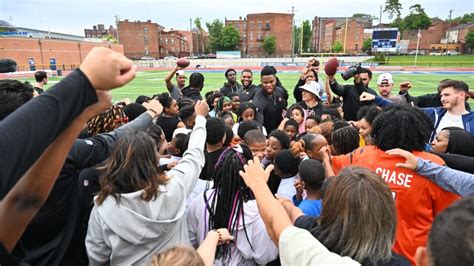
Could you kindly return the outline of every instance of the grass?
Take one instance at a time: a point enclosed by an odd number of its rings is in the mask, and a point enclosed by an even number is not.
[[[456,55],[448,56],[450,55],[438,56],[422,55],[418,55],[417,62],[417,66],[425,66],[448,67],[474,67],[474,55]],[[400,66],[414,66],[415,55],[408,55],[406,56],[390,56],[385,64],[385,65]],[[366,62],[374,62],[373,59]]]
[[[112,91],[113,101],[118,101],[124,98],[130,98],[133,102],[138,95],[147,95],[149,96],[167,91],[165,86],[164,79],[167,73],[163,71],[145,71],[137,73],[136,78],[124,87]],[[402,82],[407,80],[412,83],[412,88],[409,93],[416,96],[436,92],[436,87],[440,80],[448,78],[462,80],[466,82],[470,88],[474,88],[474,75],[470,74],[437,74],[428,72],[425,74],[393,74],[394,80],[396,86]],[[202,72],[205,77],[205,86],[202,93],[203,97],[206,91],[219,89],[225,81],[224,72]],[[299,73],[278,73],[279,78],[290,94],[290,104],[294,102],[293,93],[293,89],[299,77]],[[379,73],[375,73],[369,86],[377,91],[376,81]],[[59,81],[59,77],[52,77],[46,88],[50,87]],[[350,80],[345,82],[338,75],[337,79],[341,84],[353,82]],[[259,83],[259,74],[254,75],[254,83]],[[397,87],[394,87],[394,93],[398,92]],[[34,79],[26,79],[33,83]],[[324,75],[322,72],[320,76]]]

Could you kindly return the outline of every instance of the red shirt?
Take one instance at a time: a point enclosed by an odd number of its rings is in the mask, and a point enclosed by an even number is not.
[[[334,171],[337,175],[344,166],[363,166],[373,171],[384,179],[392,191],[397,211],[397,225],[396,240],[393,247],[395,252],[404,256],[413,264],[415,264],[414,258],[417,247],[422,246],[426,246],[429,232],[432,224],[436,215],[461,197],[443,189],[426,178],[417,174],[416,172],[408,169],[396,167],[395,163],[405,162],[404,158],[397,156],[391,156],[374,146],[364,146],[347,155],[335,156],[331,158]],[[444,165],[444,161],[439,157],[430,153],[413,151],[413,154],[421,158],[431,161],[440,165]]]

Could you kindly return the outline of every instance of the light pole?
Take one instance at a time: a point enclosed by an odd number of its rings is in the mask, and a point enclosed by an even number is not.
[[[291,10],[292,18],[292,26],[291,33],[292,31],[291,44],[291,49],[292,65],[294,62],[294,45],[295,34],[294,30],[295,26],[294,11],[294,7],[293,5]]]

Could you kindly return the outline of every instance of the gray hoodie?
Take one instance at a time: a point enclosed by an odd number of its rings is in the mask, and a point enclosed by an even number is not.
[[[86,246],[89,259],[91,265],[100,265],[108,262],[112,265],[149,265],[153,256],[161,250],[178,245],[190,245],[186,220],[185,209],[186,200],[195,186],[204,163],[204,140],[206,139],[205,118],[198,115],[196,119],[196,124],[191,135],[188,148],[180,162],[166,174],[170,178],[166,185],[160,186],[157,198],[148,202],[144,201],[140,198],[142,190],[131,193],[121,194],[121,201],[118,205],[114,197],[110,196],[100,205],[95,205],[91,214],[86,241]]]

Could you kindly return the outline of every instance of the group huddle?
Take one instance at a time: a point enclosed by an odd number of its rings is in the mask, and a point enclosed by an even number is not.
[[[135,76],[135,67],[123,56],[105,48],[94,48],[80,67],[46,92],[16,80],[0,81],[0,250],[0,265],[338,265],[474,265],[474,199],[474,116],[467,101],[473,94],[465,82],[457,80],[442,80],[432,94],[415,97],[409,94],[410,82],[401,83],[399,93],[392,93],[394,82],[391,73],[382,73],[377,80],[378,93],[369,87],[372,76],[371,70],[360,67],[355,70],[351,84],[339,85],[333,73],[326,72],[325,78],[318,77],[320,62],[310,58],[292,92],[296,102],[289,106],[289,92],[278,79],[275,67],[266,66],[261,69],[259,84],[254,84],[254,73],[249,68],[239,72],[230,67],[224,74],[226,81],[222,87],[201,95],[206,80],[200,72],[193,72],[188,79],[182,67],[177,67],[164,78],[168,92],[138,96],[133,103],[126,99],[112,105],[109,90],[127,84]],[[37,84],[48,82],[42,73],[37,79]]]

